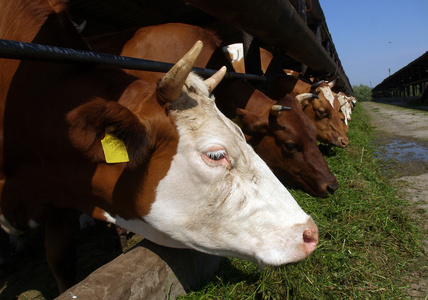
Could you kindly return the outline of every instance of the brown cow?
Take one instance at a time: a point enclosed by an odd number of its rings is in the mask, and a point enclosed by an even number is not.
[[[334,85],[334,81],[330,82],[318,82],[314,84],[306,82],[298,77],[292,76],[276,77],[274,83],[267,95],[276,100],[280,99],[290,93],[295,95],[310,92],[318,94],[319,98],[313,98],[301,102],[303,110],[316,125],[318,132],[318,140],[323,143],[330,144],[342,148],[346,147],[349,143],[346,134],[347,127],[342,125],[343,121],[343,117],[340,113],[340,105],[337,98],[331,90]],[[242,44],[238,43],[224,47],[224,51],[228,53],[234,68],[241,72],[245,72],[245,65],[243,57]],[[260,47],[260,54],[262,71],[266,72],[269,65],[273,58],[273,54]],[[295,74],[291,70],[287,70],[287,74]]]
[[[127,74],[115,67],[79,65],[25,61],[9,64],[9,60],[0,60],[1,90],[7,89],[0,102],[5,111],[1,120],[1,133],[4,183],[0,200],[0,225],[6,232],[16,234],[30,229],[38,224],[45,223],[45,244],[48,261],[62,292],[74,283],[74,230],[78,212],[83,212],[97,219],[111,222],[165,246],[191,248],[212,254],[242,258],[264,265],[280,265],[303,259],[314,250],[318,242],[317,227],[263,162],[246,142],[240,129],[217,109],[210,91],[221,79],[225,72],[224,68],[205,82],[190,71],[202,48],[200,40],[157,84],[150,84]],[[68,18],[64,1],[44,0],[16,0],[12,1],[0,1],[0,36],[22,41],[84,49],[88,48]],[[2,68],[8,64],[14,68]]]
[[[237,111],[242,117],[243,129],[248,141],[252,144],[255,150],[268,164],[281,181],[289,186],[302,189],[315,196],[325,197],[334,192],[338,187],[338,182],[330,171],[326,162],[316,144],[316,129],[314,132],[312,123],[303,113],[301,107],[295,105],[296,99],[273,101],[244,80],[228,80],[222,82],[214,91],[217,103],[221,111],[231,118],[235,118]],[[141,28],[135,34],[124,46],[121,55],[167,62],[173,62],[182,55],[187,47],[199,39],[204,41],[205,47],[195,65],[199,67],[209,67],[216,68],[225,64],[231,66],[220,47],[221,42],[213,32],[192,25],[172,23]],[[129,31],[91,39],[90,44],[97,51],[118,54],[119,45],[129,36]],[[163,75],[160,73],[132,70],[126,70],[131,74],[150,82],[155,82]],[[291,111],[285,111],[278,113],[272,111],[273,105],[286,105],[292,107]]]
[[[319,98],[312,98],[301,102],[302,108],[305,113],[316,125],[318,132],[318,141],[336,146],[344,149],[349,143],[346,133],[346,127],[344,124],[343,118],[340,114],[340,105],[338,99],[333,94],[331,89],[335,82],[327,82],[323,81],[312,84],[295,77],[287,75],[288,76],[277,77],[269,90],[268,95],[273,99],[280,99],[290,92],[296,94],[310,92],[318,94]]]

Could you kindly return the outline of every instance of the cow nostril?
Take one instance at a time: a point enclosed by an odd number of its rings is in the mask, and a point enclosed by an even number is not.
[[[317,234],[314,234],[312,230],[306,229],[303,234],[303,239],[305,243],[312,243],[317,242]]]
[[[349,143],[349,141],[347,137],[340,137],[338,138],[340,145],[341,143],[342,147],[346,147]]]
[[[317,230],[305,229],[303,233],[303,239],[304,243],[307,253],[307,255],[311,254],[316,248],[316,247],[318,244],[318,232]]]
[[[334,192],[338,189],[339,185],[339,183],[337,182],[333,183],[335,184],[331,184],[327,186],[327,190],[330,194],[334,194]]]

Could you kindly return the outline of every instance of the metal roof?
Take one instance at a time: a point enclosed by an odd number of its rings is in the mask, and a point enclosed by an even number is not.
[[[386,91],[394,89],[401,88],[422,83],[428,82],[428,51],[422,55],[418,58],[411,62],[407,65],[385,79],[373,89],[373,92],[377,92]]]

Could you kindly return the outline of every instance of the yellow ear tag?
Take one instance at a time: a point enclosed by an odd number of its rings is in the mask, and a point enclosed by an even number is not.
[[[118,163],[129,162],[129,157],[124,142],[115,136],[111,134],[112,128],[108,127],[106,130],[105,137],[101,140],[102,146],[107,163]]]

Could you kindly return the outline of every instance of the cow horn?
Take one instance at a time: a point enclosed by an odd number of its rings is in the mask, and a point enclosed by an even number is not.
[[[210,93],[214,90],[216,86],[220,83],[224,76],[226,72],[227,68],[224,66],[222,68],[210,77],[204,81],[204,82],[208,89]]]
[[[271,107],[271,111],[274,112],[278,113],[278,112],[282,111],[286,111],[291,110],[291,108],[286,106],[280,105],[274,105]]]
[[[319,98],[318,95],[317,95],[313,93],[303,93],[298,95],[297,94],[296,98],[299,102],[300,103],[305,100],[312,98]]]
[[[317,90],[315,89],[318,88],[321,84],[325,82],[324,80],[320,81],[319,81],[311,85],[311,91]]]
[[[168,102],[174,102],[181,96],[182,88],[198,57],[202,49],[203,45],[202,41],[197,41],[194,45],[173,67],[164,75],[159,83],[158,88],[158,92],[163,99]]]

